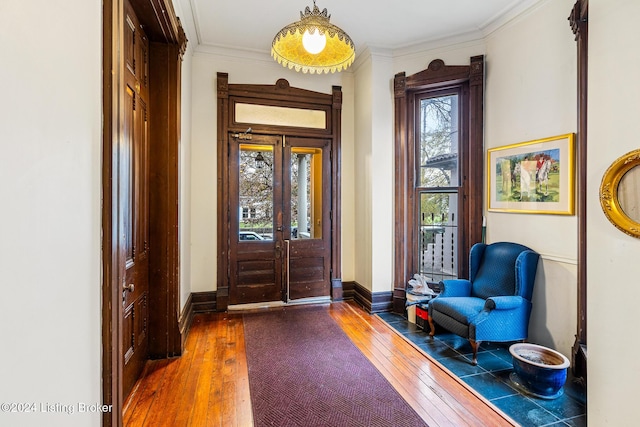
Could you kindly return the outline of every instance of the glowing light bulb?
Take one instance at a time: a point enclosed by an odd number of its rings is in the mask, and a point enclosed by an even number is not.
[[[326,45],[326,37],[324,34],[320,34],[320,30],[316,29],[313,33],[310,33],[309,30],[305,30],[302,40],[303,46],[307,52],[313,54],[317,54],[323,51]]]

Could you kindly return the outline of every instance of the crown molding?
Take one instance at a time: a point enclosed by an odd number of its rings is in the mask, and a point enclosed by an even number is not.
[[[393,52],[391,49],[379,47],[363,45],[356,53],[356,59],[352,66],[353,72],[357,72],[358,69],[370,59],[374,58],[384,60],[393,61],[394,57]]]
[[[195,49],[195,55],[208,55],[225,57],[235,59],[268,62],[275,62],[268,52],[261,50],[246,49],[242,48],[217,45],[199,44]]]
[[[415,42],[410,45],[394,48],[380,46],[364,45],[357,48],[355,61],[350,68],[341,72],[345,73],[354,72],[370,58],[383,59],[409,58],[413,56],[421,56],[428,52],[431,53],[456,47],[475,46],[473,45],[484,46],[487,38],[493,33],[516,19],[529,13],[551,0],[515,0],[493,18],[484,23],[479,29],[463,33],[446,35],[441,38]],[[256,49],[250,49],[219,45],[203,44],[199,42],[194,51],[194,55],[208,55],[224,57],[246,61],[275,62],[268,51]],[[193,12],[193,2],[189,0],[179,0],[180,2],[188,4]],[[199,31],[194,24],[195,31],[200,42]]]
[[[177,15],[179,18],[189,41],[188,48],[194,49],[192,48],[201,44],[201,40],[200,33],[197,22],[194,18],[196,16],[196,10],[192,0],[173,0],[172,2]]]
[[[482,33],[485,38],[492,34],[492,33],[508,24],[512,21],[529,13],[551,0],[514,0],[510,5],[506,7],[493,18],[484,23],[480,26]]]
[[[449,49],[453,47],[463,46],[484,45],[488,36],[500,28],[508,24],[517,18],[525,15],[536,9],[550,0],[514,0],[494,17],[482,24],[479,29],[462,33],[446,35],[437,39],[419,41],[406,46],[394,48],[367,46],[356,56],[363,55],[362,61],[357,56],[354,66],[370,57],[366,55],[367,51],[371,53],[376,51],[380,52],[384,52],[392,58],[407,57],[423,55],[426,52],[431,52]]]
[[[484,45],[485,41],[483,34],[479,31],[474,31],[465,33],[417,44],[394,50],[393,53],[394,58],[408,58],[414,56],[421,56],[428,52],[431,53],[439,51],[450,50],[451,48],[478,45]]]

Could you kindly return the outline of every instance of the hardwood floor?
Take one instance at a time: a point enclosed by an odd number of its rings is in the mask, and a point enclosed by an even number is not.
[[[123,417],[125,426],[253,426],[245,349],[242,316],[239,312],[202,314],[196,316],[190,331],[183,356],[172,360],[149,361],[125,404]],[[511,422],[441,368],[390,328],[376,316],[368,314],[353,302],[339,302],[330,305],[330,314],[354,343],[426,422],[430,426],[512,426]]]

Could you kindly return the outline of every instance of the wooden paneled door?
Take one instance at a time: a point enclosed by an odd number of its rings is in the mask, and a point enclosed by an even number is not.
[[[330,298],[331,288],[330,272],[331,256],[330,186],[331,180],[331,141],[327,139],[278,135],[229,134],[229,146],[230,196],[229,200],[230,224],[229,260],[230,272],[229,301],[231,305],[280,301],[293,302],[311,298]]]
[[[148,59],[149,43],[129,2],[125,2],[124,25],[125,62],[124,79],[124,104],[123,137],[120,141],[119,154],[120,178],[119,211],[121,235],[121,253],[120,258],[123,262],[124,270],[122,288],[123,328],[124,394],[127,395],[140,374],[148,357],[149,336],[148,332],[149,280],[149,174],[148,97]]]
[[[179,156],[181,97],[181,66],[187,43],[186,36],[174,9],[172,0],[102,0],[103,120],[102,179],[102,402],[114,410],[102,414],[103,426],[121,426],[123,402],[147,360],[180,356],[186,332],[180,317],[179,244]]]
[[[272,302],[302,302],[337,301],[343,298],[341,271],[341,125],[342,93],[340,86],[333,86],[330,94],[292,87],[286,79],[278,79],[274,85],[230,84],[228,73],[217,73],[218,120],[217,147],[217,269],[216,309],[224,312],[230,305]]]

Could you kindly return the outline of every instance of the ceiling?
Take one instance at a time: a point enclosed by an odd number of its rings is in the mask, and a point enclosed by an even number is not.
[[[331,22],[346,31],[352,39],[358,52],[366,47],[392,50],[405,49],[419,44],[432,43],[442,39],[459,38],[476,39],[485,35],[495,28],[541,0],[398,0],[394,1],[376,0],[317,0],[316,4],[321,10],[327,7]],[[193,21],[184,24],[192,29],[191,41],[200,46],[226,48],[269,53],[273,38],[280,29],[290,23],[299,20],[300,14],[307,6],[313,7],[313,0],[179,0],[183,14],[192,15]],[[193,41],[193,31],[198,39]]]

